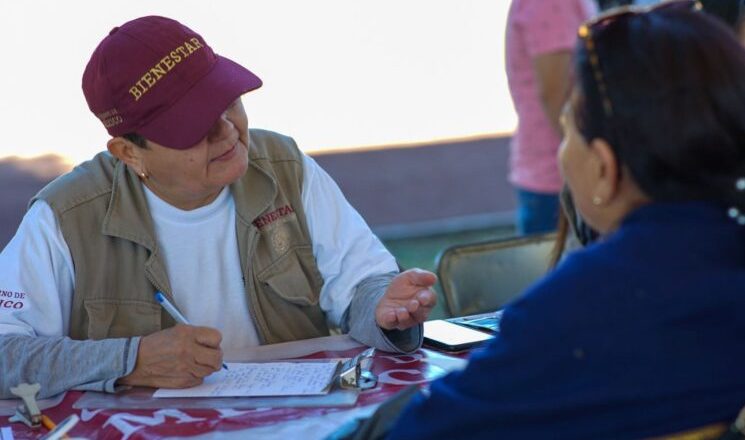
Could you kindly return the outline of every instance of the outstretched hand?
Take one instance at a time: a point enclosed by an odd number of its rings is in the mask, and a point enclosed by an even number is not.
[[[403,330],[425,321],[436,303],[436,294],[430,289],[436,283],[436,277],[433,273],[419,269],[411,269],[397,275],[392,281],[376,308],[375,315],[378,326],[386,330],[398,329]]]

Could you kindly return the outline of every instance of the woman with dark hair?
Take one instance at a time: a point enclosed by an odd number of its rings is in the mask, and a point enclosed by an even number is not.
[[[567,251],[586,245],[599,238],[598,232],[594,230],[578,215],[566,183],[560,193],[560,204],[561,208],[558,219],[556,243],[551,254],[551,267],[555,267]],[[740,40],[741,44],[745,45],[745,0],[700,0],[699,2],[703,11],[719,19],[734,31]],[[650,1],[637,0],[636,2],[627,2],[636,5],[647,5]],[[652,3],[658,3],[660,0],[651,0]]]
[[[621,9],[583,25],[576,51],[576,77],[572,96],[563,113],[564,138],[560,154],[561,167],[579,213],[604,238],[568,256],[559,266],[504,310],[499,336],[484,349],[473,354],[466,369],[434,382],[426,395],[417,395],[395,425],[390,438],[529,438],[614,439],[651,437],[706,427],[716,431],[734,419],[745,402],[745,219],[745,50],[725,26],[698,10],[696,1],[670,1],[653,10]]]

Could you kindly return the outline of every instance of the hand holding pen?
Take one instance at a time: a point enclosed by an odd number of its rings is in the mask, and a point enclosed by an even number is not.
[[[188,325],[191,325],[181,312],[159,291],[155,293],[155,299],[169,314],[177,323]],[[229,369],[225,363],[222,363],[222,368],[226,370]]]
[[[222,334],[214,328],[185,325],[180,324],[139,338],[139,343],[136,348],[136,359],[134,369],[127,375],[119,379],[116,383],[122,385],[143,386],[161,388],[183,388],[200,385],[205,377],[223,368],[221,345]],[[130,363],[125,358],[125,365]],[[133,339],[133,345],[138,339]],[[174,316],[175,321],[180,320]]]

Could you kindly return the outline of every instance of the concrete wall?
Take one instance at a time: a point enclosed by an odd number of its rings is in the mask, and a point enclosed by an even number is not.
[[[314,156],[320,165],[337,181],[349,200],[376,231],[383,237],[422,235],[435,232],[446,232],[512,223],[515,204],[513,191],[507,181],[508,153],[509,138],[503,137],[486,138],[380,150],[358,151],[345,154],[323,154]]]
[[[471,229],[511,222],[515,203],[512,191],[506,181],[507,169],[508,137],[491,137],[487,138],[391,148],[313,155],[319,163],[336,180],[347,197],[378,234],[388,238]],[[41,187],[67,168],[59,157],[46,156],[31,160],[8,159],[0,160],[0,248],[4,247],[13,235],[21,219],[28,201]]]

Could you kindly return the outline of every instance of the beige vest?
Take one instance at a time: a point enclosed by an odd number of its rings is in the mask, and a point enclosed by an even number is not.
[[[169,278],[180,274],[166,274],[142,185],[137,176],[122,163],[107,153],[101,153],[43,188],[34,198],[46,201],[54,212],[71,254],[75,270],[75,288],[70,321],[70,336],[75,339],[98,339],[146,335],[174,325],[174,320],[154,301],[154,292],[160,290],[173,301]],[[292,139],[272,132],[252,129],[248,169],[245,175],[231,186],[236,212],[236,231],[243,276],[250,312],[262,343],[274,343],[329,335],[324,313],[319,306],[319,296],[323,281],[314,259],[301,196],[303,177],[302,155]],[[189,241],[199,237],[183,237]]]

